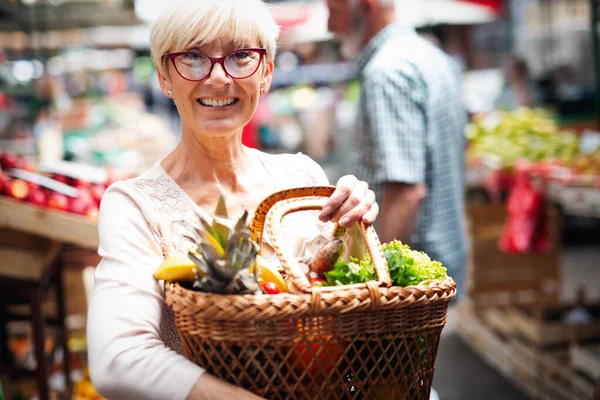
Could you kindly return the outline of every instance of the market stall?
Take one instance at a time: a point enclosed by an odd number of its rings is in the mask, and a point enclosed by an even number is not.
[[[78,343],[85,334],[85,321],[87,313],[86,267],[94,267],[99,261],[97,253],[98,241],[97,218],[99,202],[107,182],[90,181],[56,173],[34,171],[25,159],[15,157],[10,153],[3,153],[0,157],[0,178],[2,188],[0,198],[0,275],[2,324],[0,328],[3,345],[0,360],[0,371],[11,379],[12,385],[5,384],[5,393],[15,393],[20,384],[18,377],[34,376],[37,387],[33,389],[40,399],[48,399],[51,393],[61,393],[72,387],[73,377],[79,383],[84,372],[85,359],[82,346]],[[61,164],[45,170],[60,170],[65,164]],[[68,170],[76,175],[77,166],[69,166]],[[17,168],[26,166],[28,170]]]
[[[564,266],[562,261],[564,229],[569,217],[585,218],[589,223],[598,223],[600,185],[597,164],[599,134],[589,132],[584,137],[562,129],[544,111],[520,109],[511,113],[496,113],[479,120],[470,126],[467,135],[470,140],[468,152],[471,200],[468,209],[472,241],[472,258],[468,301],[461,305],[459,331],[473,349],[534,398],[562,399],[592,398],[598,371],[590,373],[589,363],[596,357],[592,349],[581,359],[581,345],[590,350],[600,338],[598,312],[600,305],[597,300],[588,298],[583,287],[576,296],[564,293],[564,282],[573,266]]]

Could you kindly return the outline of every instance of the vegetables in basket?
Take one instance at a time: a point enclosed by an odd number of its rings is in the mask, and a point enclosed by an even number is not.
[[[381,245],[390,270],[390,274],[393,284],[399,286],[404,286],[415,285],[427,280],[442,280],[446,278],[447,274],[447,270],[440,262],[431,260],[427,254],[413,250],[407,245],[403,244],[399,241],[394,241]],[[334,269],[325,274],[327,283],[332,286],[360,283],[376,279],[376,274],[369,255],[367,254],[362,261],[352,257],[348,262],[340,261],[335,265]]]

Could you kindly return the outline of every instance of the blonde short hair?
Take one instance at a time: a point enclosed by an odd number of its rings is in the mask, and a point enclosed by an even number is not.
[[[234,46],[239,47],[249,46],[251,41],[258,39],[260,46],[267,49],[267,61],[273,61],[276,51],[280,28],[275,21],[267,5],[261,0],[181,0],[165,9],[154,24],[150,37],[150,46],[153,61],[163,75],[168,76],[168,59],[162,56],[171,52],[185,51],[195,46],[201,46],[222,37],[230,35],[234,38]]]

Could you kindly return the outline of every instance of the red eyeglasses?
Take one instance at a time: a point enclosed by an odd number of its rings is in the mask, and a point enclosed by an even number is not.
[[[220,63],[223,69],[228,76],[234,79],[242,79],[250,77],[257,71],[266,52],[265,48],[249,48],[236,50],[222,57],[211,57],[203,53],[197,51],[179,52],[165,54],[165,57],[170,59],[179,75],[184,79],[191,81],[203,81],[209,77],[214,67],[214,63]]]

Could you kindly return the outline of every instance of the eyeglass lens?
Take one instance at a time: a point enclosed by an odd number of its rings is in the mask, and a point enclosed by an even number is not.
[[[247,50],[233,52],[224,59],[224,68],[226,73],[233,78],[239,79],[248,77],[256,71],[260,62],[261,56],[259,52]],[[178,71],[185,79],[194,80],[202,80],[207,77],[211,70],[211,59],[204,55],[197,53],[185,53],[174,58],[175,65]]]

